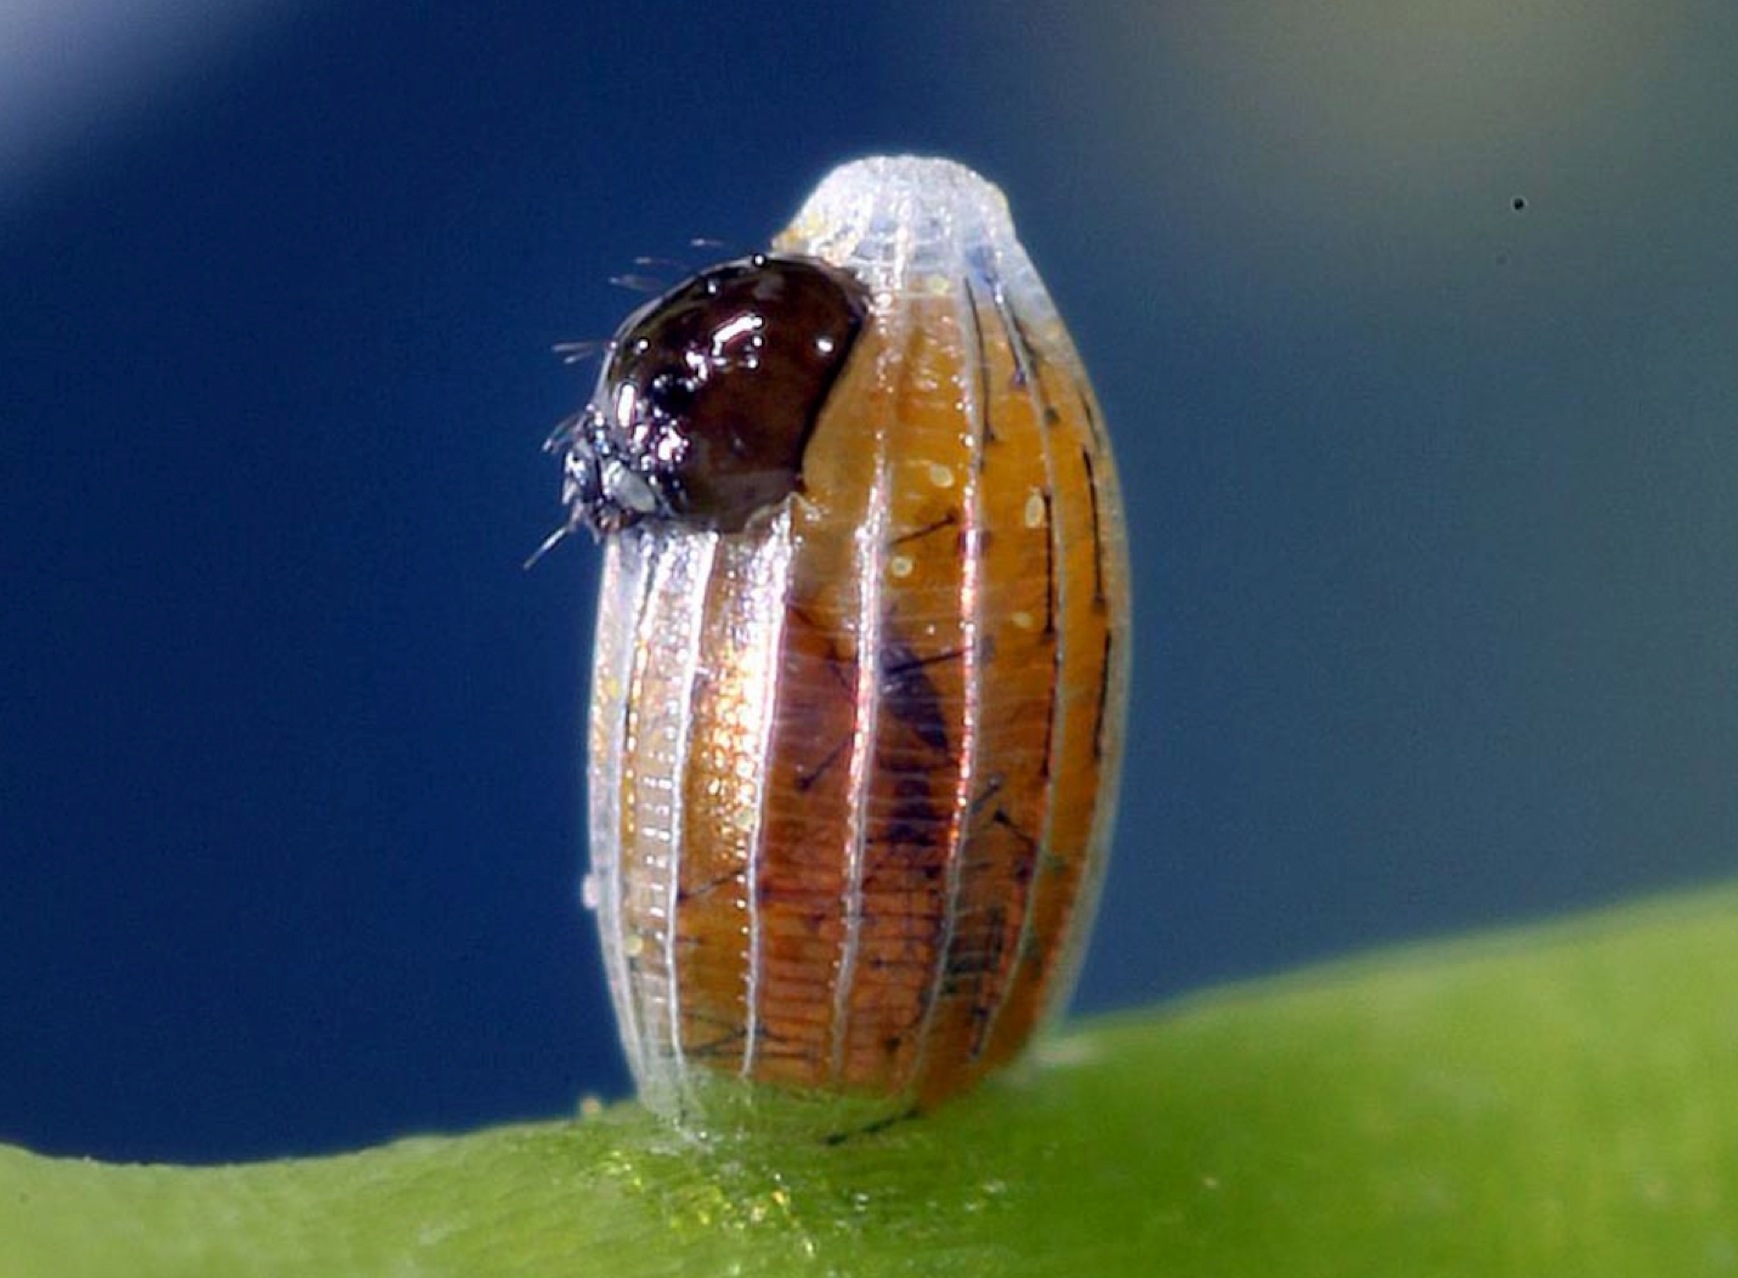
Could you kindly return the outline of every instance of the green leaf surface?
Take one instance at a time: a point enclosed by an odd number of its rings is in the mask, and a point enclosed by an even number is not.
[[[7,1278],[181,1275],[663,1275],[667,1274],[1012,1275],[1690,1275],[1738,1273],[1738,888],[1728,887],[1490,937],[1413,948],[1220,991],[1154,1010],[1086,1023],[1049,1043],[1028,1066],[931,1115],[833,1145],[760,1139],[693,1141],[626,1104],[584,1119],[404,1141],[349,1156],[217,1168],[119,1167],[0,1148],[0,1273]]]

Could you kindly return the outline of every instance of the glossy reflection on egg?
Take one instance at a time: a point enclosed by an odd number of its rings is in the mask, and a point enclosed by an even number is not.
[[[951,161],[901,157],[855,161],[829,175],[767,253],[708,268],[630,316],[609,347],[593,398],[561,434],[571,526],[593,529],[607,544],[595,643],[589,745],[591,884],[622,1038],[644,1102],[693,1126],[783,1121],[828,1136],[899,1117],[958,1093],[1015,1056],[1069,992],[1108,856],[1123,736],[1129,644],[1128,572],[1121,503],[1108,443],[1084,370],[993,185]]]

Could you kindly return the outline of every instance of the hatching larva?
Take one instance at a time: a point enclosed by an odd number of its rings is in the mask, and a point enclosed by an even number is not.
[[[1122,749],[1129,643],[1128,571],[1121,501],[1107,440],[1083,368],[994,186],[952,161],[903,157],[861,159],[828,175],[769,253],[712,267],[631,315],[611,342],[592,401],[561,433],[570,521],[605,538],[590,717],[589,803],[593,889],[620,1032],[645,1104],[702,1125],[753,1120],[774,1111],[818,1132],[848,1130],[934,1104],[1013,1058],[1070,987],[1106,863]]]

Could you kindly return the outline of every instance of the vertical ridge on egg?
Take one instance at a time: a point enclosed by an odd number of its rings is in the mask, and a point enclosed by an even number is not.
[[[951,1096],[1015,1055],[1071,984],[1108,850],[1121,750],[1128,642],[1126,547],[1114,469],[1085,373],[992,185],[949,161],[876,157],[834,171],[775,242],[775,252],[826,263],[862,285],[868,314],[814,419],[793,494],[734,529],[654,517],[610,533],[598,620],[591,725],[591,829],[595,895],[624,1042],[643,1096],[657,1110],[703,1116],[771,1092],[819,1100],[819,1126],[889,1116]]]

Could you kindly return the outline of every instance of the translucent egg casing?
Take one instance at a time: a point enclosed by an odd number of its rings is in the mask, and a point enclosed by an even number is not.
[[[645,1104],[699,1125],[759,1121],[770,1113],[825,1134],[897,1116],[957,1093],[1014,1056],[1069,990],[1106,866],[1122,747],[1130,629],[1123,511],[1106,434],[1080,361],[993,185],[948,160],[873,157],[831,173],[775,242],[776,253],[816,259],[858,283],[867,314],[811,423],[792,491],[731,530],[661,511],[610,521],[595,643],[589,782],[592,891],[624,1045]],[[607,365],[593,407],[614,391]]]

